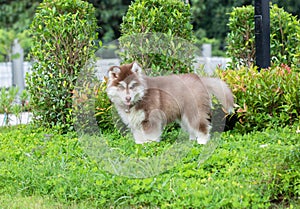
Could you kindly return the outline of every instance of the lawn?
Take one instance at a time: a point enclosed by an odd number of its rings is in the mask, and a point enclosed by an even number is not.
[[[84,144],[85,137],[79,137],[74,133],[63,135],[54,132],[37,129],[29,126],[2,127],[0,131],[0,208],[300,208],[300,136],[298,132],[299,126],[269,129],[262,132],[254,132],[242,135],[234,131],[230,131],[222,133],[218,146],[207,160],[200,162],[199,157],[207,148],[192,142],[188,152],[172,166],[152,176],[145,178],[136,178],[116,175],[112,170],[106,171],[110,163],[109,158],[99,159],[89,154]],[[137,159],[162,155],[170,149],[177,142],[172,139],[177,137],[178,131],[174,130],[165,134],[163,142],[144,145],[135,145],[131,139],[118,133],[106,133],[103,142],[121,155]],[[113,160],[116,155],[111,155]]]

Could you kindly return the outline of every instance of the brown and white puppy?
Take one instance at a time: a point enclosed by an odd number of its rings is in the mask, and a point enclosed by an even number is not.
[[[234,102],[232,92],[222,80],[215,78],[200,77],[194,74],[170,75],[166,76],[150,77],[143,74],[142,69],[136,62],[119,66],[113,66],[109,69],[108,74],[107,94],[115,106],[124,123],[131,129],[136,143],[140,144],[153,141],[160,141],[160,137],[165,126],[169,123],[177,120],[181,125],[189,134],[191,140],[196,140],[200,144],[206,144],[210,138],[211,102],[210,94],[214,94],[228,112],[232,111]]]

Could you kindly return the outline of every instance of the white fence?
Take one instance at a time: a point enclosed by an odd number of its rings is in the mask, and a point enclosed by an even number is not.
[[[205,72],[209,73],[207,74],[212,74],[214,70],[218,67],[222,69],[225,69],[230,59],[221,57],[198,57],[195,64],[195,68],[204,68]],[[12,86],[12,64],[10,63],[0,63],[0,88],[4,87],[8,87]],[[119,65],[121,60],[117,59],[103,59],[97,61],[96,66],[97,74],[100,79],[107,74],[109,67],[115,65]],[[31,65],[28,61],[23,63],[24,74],[24,78],[25,80],[26,73],[30,71]],[[26,82],[25,85],[26,87]]]

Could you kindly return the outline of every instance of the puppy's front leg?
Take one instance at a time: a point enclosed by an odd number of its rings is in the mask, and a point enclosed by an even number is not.
[[[136,144],[141,144],[154,141],[159,142],[160,140],[161,130],[157,127],[155,125],[150,125],[150,122],[148,121],[143,121],[141,129],[138,129],[132,130],[133,135]]]
[[[139,129],[134,129],[134,130],[132,129],[133,136],[136,144],[142,144],[147,142],[147,139],[146,139],[143,131]]]

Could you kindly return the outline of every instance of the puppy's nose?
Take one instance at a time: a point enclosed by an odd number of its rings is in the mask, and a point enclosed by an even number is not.
[[[127,95],[129,96],[126,96],[125,100],[126,98],[126,101],[130,101],[131,100],[131,96]]]

